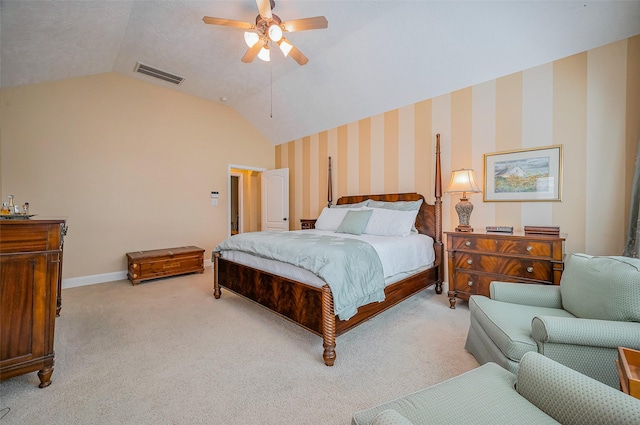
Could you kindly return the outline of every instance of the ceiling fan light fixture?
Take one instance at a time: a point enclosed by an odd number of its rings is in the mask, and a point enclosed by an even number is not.
[[[282,39],[283,32],[279,25],[276,23],[272,23],[268,28],[268,35],[271,40],[277,43]]]
[[[224,26],[243,30],[245,42],[249,48],[241,58],[242,63],[251,63],[257,55],[262,61],[270,61],[270,54],[269,43],[272,47],[277,44],[285,57],[290,57],[300,65],[305,65],[309,60],[301,51],[283,36],[285,32],[303,31],[328,28],[328,23],[326,17],[320,16],[290,20],[283,22],[280,17],[272,13],[275,4],[275,0],[254,0],[257,5],[259,14],[255,17],[255,23],[208,16],[203,16],[203,22],[207,24]]]
[[[270,60],[270,53],[269,49],[268,44],[265,44],[264,47],[263,46],[258,54],[258,58],[266,62],[269,62]]]
[[[286,57],[290,54],[289,53],[293,47],[294,46],[287,41],[288,40],[282,39],[278,43],[280,49],[285,57]]]
[[[253,32],[245,32],[244,35],[244,40],[248,47],[252,47],[257,43],[259,39],[259,35],[257,33]]]

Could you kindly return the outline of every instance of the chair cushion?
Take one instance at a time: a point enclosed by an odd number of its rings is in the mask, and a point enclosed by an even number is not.
[[[388,409],[381,412],[376,416],[371,425],[413,425],[413,423],[396,411],[392,409]]]
[[[570,254],[562,276],[560,285],[563,308],[577,317],[603,320],[640,322],[640,259],[617,256],[594,256],[583,254]]]
[[[489,363],[440,383],[392,401],[355,413],[352,419],[352,425],[370,425],[379,413],[388,409],[395,410],[414,424],[450,425],[467,424],[500,424],[537,425],[558,423],[524,398],[513,388],[517,377],[494,363]]]
[[[548,316],[575,317],[562,309],[514,304],[493,300],[483,296],[474,295],[470,297],[469,304],[470,313],[475,319],[493,342],[508,359],[518,362],[525,353],[531,351],[537,351],[537,346],[531,335],[531,323],[534,317],[543,315]]]

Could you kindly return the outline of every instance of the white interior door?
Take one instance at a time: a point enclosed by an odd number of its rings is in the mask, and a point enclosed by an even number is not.
[[[262,205],[262,231],[289,231],[289,168],[269,170],[262,173],[262,186],[263,190]]]

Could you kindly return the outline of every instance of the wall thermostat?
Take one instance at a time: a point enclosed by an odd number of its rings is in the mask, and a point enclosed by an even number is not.
[[[217,191],[212,191],[211,193],[211,197],[212,199],[217,198],[219,198],[219,192]]]

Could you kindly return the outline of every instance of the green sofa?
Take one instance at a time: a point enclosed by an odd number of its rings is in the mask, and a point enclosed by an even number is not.
[[[494,362],[514,373],[518,370],[520,360],[525,353],[535,351],[560,363],[615,388],[619,388],[619,380],[615,364],[618,345],[640,350],[640,259],[612,256],[600,257],[583,254],[571,254],[567,260],[562,278],[559,286],[553,286],[492,282],[490,286],[490,298],[482,296],[471,296],[469,301],[470,325],[465,347],[481,363]]]
[[[542,425],[547,424],[597,425],[614,424],[623,425],[640,424],[640,400],[614,389],[535,352],[528,352],[522,357],[517,376],[494,363],[488,363],[456,377],[406,396],[354,414],[351,425],[494,424]]]

